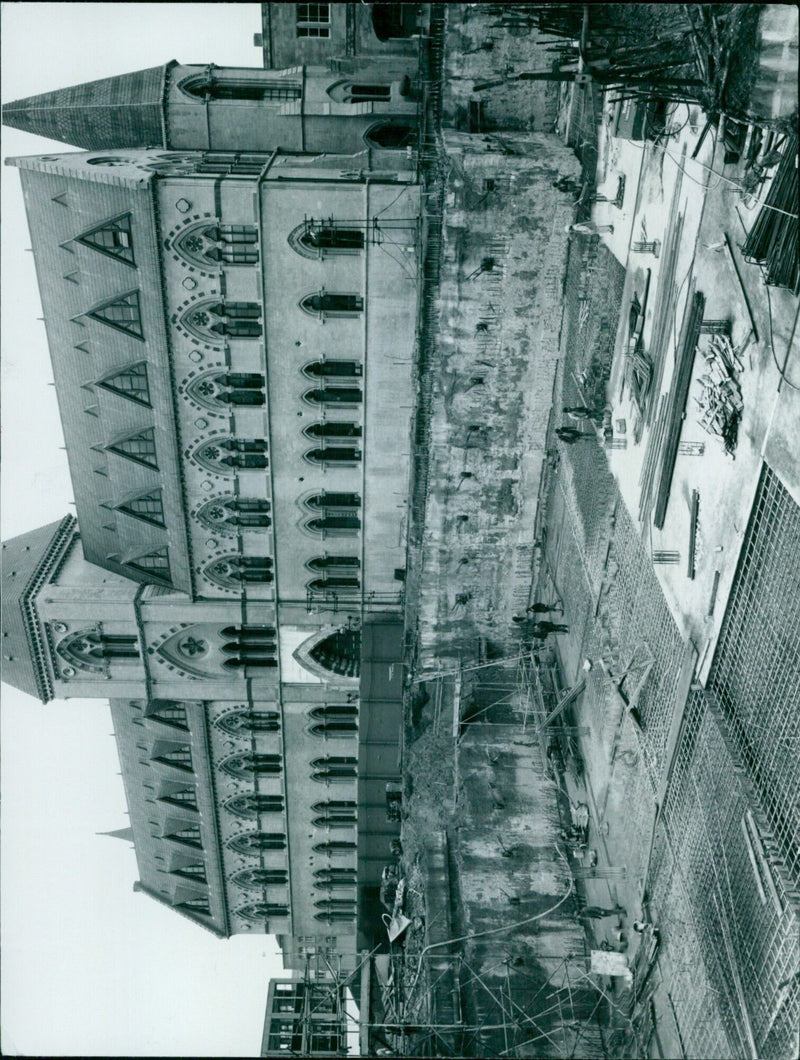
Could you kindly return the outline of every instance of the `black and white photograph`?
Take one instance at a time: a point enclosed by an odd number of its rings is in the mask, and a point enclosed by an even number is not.
[[[625,1060],[798,1060],[800,1036],[800,253],[798,170],[798,6],[789,4],[365,3],[0,3],[2,94],[2,753],[0,1049],[5,1057],[412,1057]]]

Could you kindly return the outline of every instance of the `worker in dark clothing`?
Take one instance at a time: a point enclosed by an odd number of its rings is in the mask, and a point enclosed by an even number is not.
[[[628,916],[624,907],[618,905],[611,909],[602,907],[592,906],[588,906],[579,912],[579,916],[597,920],[615,916]]]
[[[552,186],[559,191],[573,195],[580,195],[582,190],[582,186],[577,180],[561,176],[558,181],[554,181]]]
[[[594,435],[584,433],[572,427],[560,427],[555,429],[555,433],[559,440],[567,444],[573,444],[579,441],[583,438],[587,438],[594,437]]]
[[[551,633],[569,633],[569,628],[566,624],[554,623],[545,620],[536,622],[534,626],[534,636],[547,635]]]
[[[604,415],[603,410],[590,408],[586,406],[580,405],[578,406],[564,406],[562,410],[564,414],[569,416],[579,422],[593,421],[601,425],[603,421]]]
[[[557,605],[549,605],[539,602],[535,602],[527,607],[526,610],[528,613],[539,614],[549,613],[555,611],[563,612],[563,608]]]

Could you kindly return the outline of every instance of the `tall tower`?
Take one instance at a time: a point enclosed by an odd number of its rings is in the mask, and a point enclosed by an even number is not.
[[[337,73],[323,66],[299,66],[281,70],[179,64],[174,60],[163,66],[95,81],[15,101],[3,107],[3,122],[12,127],[92,151],[155,147],[173,150],[268,152],[279,148],[285,151],[350,153],[368,148],[404,147],[413,143],[417,109],[412,86],[413,68],[361,68],[357,75]]]

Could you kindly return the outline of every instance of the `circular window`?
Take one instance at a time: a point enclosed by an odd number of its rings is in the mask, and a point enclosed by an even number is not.
[[[127,159],[116,156],[97,156],[86,160],[88,164],[100,166],[119,166],[129,164]]]

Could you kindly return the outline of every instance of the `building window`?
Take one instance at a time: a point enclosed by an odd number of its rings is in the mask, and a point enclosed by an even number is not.
[[[313,849],[317,852],[328,854],[348,854],[356,851],[357,847],[356,842],[345,841],[341,840],[330,840],[313,845]]]
[[[144,339],[141,320],[139,291],[135,290],[106,301],[87,312],[87,316],[99,322],[140,340]]]
[[[342,464],[353,465],[360,462],[362,455],[362,450],[351,447],[339,447],[328,446],[309,450],[304,455],[304,459],[312,463],[325,464]]]
[[[354,918],[354,914],[348,911],[342,910],[334,911],[315,913],[315,919],[328,924],[340,922],[352,922]]]
[[[216,342],[220,336],[239,337],[257,337],[261,335],[261,309],[257,302],[213,302],[203,303],[187,310],[181,318],[182,325],[191,333],[202,340]]]
[[[238,816],[248,818],[256,817],[263,813],[283,813],[283,797],[279,795],[269,795],[261,793],[247,793],[249,794],[235,796],[225,802],[225,806],[228,811]]]
[[[360,561],[357,557],[341,556],[324,556],[311,559],[307,565],[311,570],[320,572],[322,576],[309,583],[309,587],[316,590],[341,589],[356,589],[360,587],[360,579],[358,573],[360,566]]]
[[[319,815],[313,819],[313,824],[317,827],[341,828],[354,826],[356,822],[356,813],[357,805],[355,801],[349,800],[327,800],[329,801],[315,803],[312,807],[313,811]]]
[[[105,446],[106,450],[154,470],[159,470],[156,458],[156,448],[153,427],[122,436],[116,441]]]
[[[381,122],[371,127],[368,131],[365,138],[369,146],[384,149],[402,149],[416,144],[417,133],[415,127],[406,123]]]
[[[206,407],[215,410],[225,406],[262,406],[266,403],[264,375],[257,373],[227,372],[202,375],[192,380],[186,388],[187,395]]]
[[[391,98],[391,84],[356,84],[349,81],[340,81],[328,87],[328,95],[337,103],[389,102]]]
[[[306,528],[312,532],[327,536],[347,536],[357,533],[361,527],[361,521],[358,513],[361,503],[360,494],[350,493],[323,492],[312,496],[306,500],[306,506],[319,514],[305,523]]]
[[[279,713],[271,711],[259,711],[251,709],[233,711],[216,720],[215,724],[224,731],[232,735],[238,735],[262,732],[277,732],[280,728]],[[272,641],[272,649],[276,645]]]
[[[215,473],[232,474],[235,469],[263,469],[268,466],[267,447],[266,441],[261,439],[250,440],[236,439],[227,439],[200,445],[194,455],[198,463]]]
[[[306,391],[303,395],[303,400],[311,404],[352,405],[359,405],[362,401],[362,393],[359,387],[326,386],[322,388],[317,388]]]
[[[267,775],[280,775],[282,770],[281,761],[281,756],[277,754],[270,754],[245,752],[234,755],[223,762],[220,767],[230,775],[243,778]]]
[[[152,760],[176,768],[185,772],[193,772],[192,757],[190,748],[188,744],[177,746],[174,750],[165,751],[158,755],[153,756]]]
[[[117,510],[142,521],[163,528],[165,524],[161,489],[156,489],[132,498],[115,506]]]
[[[231,877],[232,882],[245,889],[258,890],[271,885],[285,885],[288,881],[287,870],[275,869],[251,868],[239,871]]]
[[[313,886],[321,888],[326,887],[355,886],[357,881],[357,869],[340,867],[326,867],[326,868],[315,870],[313,874],[316,882]]]
[[[76,632],[63,638],[56,647],[57,654],[79,669],[97,673],[104,672],[109,660],[138,659],[139,655],[138,641],[135,636],[105,634],[95,629]]]
[[[96,385],[105,390],[123,397],[145,407],[151,407],[147,369],[145,362],[138,362],[108,374],[98,381]]]
[[[279,918],[284,918],[288,916],[288,907],[284,904],[260,902],[258,903],[252,903],[237,910],[238,915],[246,919],[254,921],[267,920],[272,917]]]
[[[172,870],[172,874],[201,883],[207,883],[205,867],[204,862],[196,862]]]
[[[92,249],[135,268],[133,244],[131,229],[131,215],[127,213],[106,221],[99,225],[89,229],[76,237],[76,241]]]
[[[350,910],[354,915],[356,903],[355,899],[347,898],[326,898],[316,900],[314,904],[316,908],[325,911],[329,911],[337,909],[343,909]]]
[[[271,517],[267,514],[270,510],[270,502],[265,500],[231,497],[227,499],[223,498],[209,502],[198,511],[197,518],[212,529],[232,535],[236,534],[239,529],[253,529],[268,528],[271,524]]]
[[[355,779],[357,774],[357,758],[350,756],[326,756],[312,761],[311,765],[313,770],[312,779],[319,781],[344,781]]]
[[[198,897],[178,904],[178,908],[185,909],[196,913],[200,913],[204,915],[210,915],[211,911],[208,899],[204,897]]]
[[[228,847],[241,853],[250,854],[256,854],[262,851],[271,850],[283,850],[286,846],[285,836],[281,833],[268,833],[260,831],[255,831],[236,836],[227,843]]]
[[[363,297],[354,294],[332,293],[322,292],[309,295],[302,299],[300,306],[306,312],[323,319],[328,316],[355,316],[363,311]]]
[[[361,638],[359,630],[344,626],[330,634],[314,645],[309,652],[310,659],[325,670],[344,677],[358,677],[360,670],[360,658]]]
[[[293,229],[288,236],[288,242],[297,253],[312,259],[323,259],[329,255],[338,255],[357,254],[365,248],[365,230],[360,227],[355,227],[352,222],[337,222],[333,219],[317,220],[310,218]]]
[[[240,588],[243,583],[271,583],[273,579],[272,567],[273,563],[272,557],[256,556],[245,556],[236,554],[224,557],[213,562],[206,567],[204,573],[209,580],[225,588]]]
[[[173,243],[173,249],[188,263],[206,271],[210,270],[209,265],[223,263],[237,265],[256,264],[259,259],[257,228],[253,225],[214,225],[202,224],[190,228],[181,234]],[[264,161],[258,163],[258,172],[263,167]]]
[[[153,708],[147,711],[146,715],[165,725],[185,731],[190,730],[185,705],[179,702],[166,700],[164,701],[154,701]]]
[[[182,844],[198,849],[202,849],[200,826],[194,824],[168,834],[166,837]]]
[[[351,360],[324,359],[306,364],[302,370],[304,374],[312,378],[345,378],[356,379],[361,377],[363,373],[362,363]]]
[[[357,733],[358,726],[357,722],[358,712],[357,707],[350,705],[331,705],[315,708],[308,715],[317,722],[311,726],[310,731],[313,735],[332,738],[339,737],[351,737]]]
[[[301,88],[299,84],[285,79],[277,80],[264,80],[237,78],[226,76],[218,77],[213,71],[206,74],[186,80],[180,86],[181,90],[194,98],[200,99],[205,102],[215,100],[239,102],[266,101],[288,101],[299,99],[301,95]]]
[[[196,811],[198,808],[196,798],[196,792],[194,787],[187,787],[175,790],[166,795],[159,796],[159,801],[184,808],[184,806]]]
[[[330,5],[319,3],[297,3],[296,8],[296,32],[298,38],[328,38],[330,34]]]
[[[154,577],[161,581],[169,583],[171,579],[168,551],[168,547],[164,546],[139,556],[135,559],[127,560],[125,565],[149,576]]]

